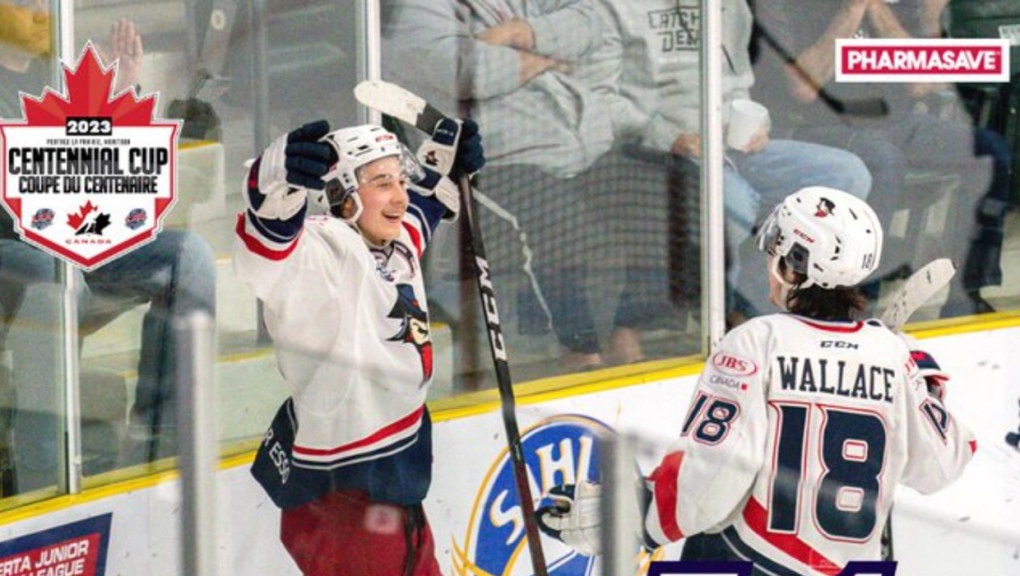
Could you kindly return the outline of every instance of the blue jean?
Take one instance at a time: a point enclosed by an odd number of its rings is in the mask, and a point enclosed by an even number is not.
[[[838,189],[862,198],[867,198],[872,183],[871,174],[863,161],[851,152],[817,144],[790,140],[772,140],[761,152],[749,154],[729,150],[723,176],[726,240],[729,251],[729,262],[727,276],[729,308],[734,308],[733,297],[739,295],[746,303],[735,307],[750,316],[771,311],[775,308],[768,302],[768,285],[762,274],[763,266],[744,266],[743,260],[754,254],[753,237],[755,225],[773,207],[791,193],[808,186],[825,186]]]
[[[175,437],[160,438],[163,429],[174,425],[176,416],[175,395],[176,344],[172,327],[174,319],[199,311],[215,315],[215,263],[212,251],[203,238],[185,231],[165,230],[151,242],[89,273],[77,272],[79,337],[101,327],[122,313],[144,302],[150,305],[143,320],[135,402],[130,415],[130,426],[146,430],[155,439],[175,446]],[[58,262],[51,256],[18,240],[0,239],[0,300],[5,328],[5,347],[10,351],[18,397],[14,426],[19,492],[55,483],[56,478],[59,422],[62,381],[60,306],[63,288],[54,281]]]

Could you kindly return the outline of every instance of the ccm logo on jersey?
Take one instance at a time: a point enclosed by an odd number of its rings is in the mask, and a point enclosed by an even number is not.
[[[718,353],[712,357],[712,363],[719,371],[731,376],[740,377],[750,376],[758,372],[758,366],[753,362],[732,354]]]
[[[856,349],[860,348],[858,344],[837,340],[825,340],[820,343],[820,348]]]

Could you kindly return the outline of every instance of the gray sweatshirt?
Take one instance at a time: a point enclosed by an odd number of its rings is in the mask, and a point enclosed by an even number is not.
[[[532,164],[555,176],[569,177],[581,172],[612,147],[618,132],[626,130],[618,122],[621,106],[616,83],[620,62],[620,44],[594,0],[401,0],[393,5],[384,28],[383,53],[384,76],[417,92],[448,113],[470,114],[479,124],[484,134],[487,156],[491,165]],[[513,48],[490,45],[475,39],[476,34],[509,18],[527,19],[535,35],[535,52],[572,64],[570,72],[546,71],[520,86],[518,53]]]
[[[600,0],[618,28],[623,47],[623,63],[620,79],[620,93],[639,110],[628,124],[647,126],[640,138],[643,145],[667,152],[680,133],[700,133],[702,112],[700,104],[700,30],[702,14],[699,0]],[[722,85],[724,122],[728,116],[729,101],[749,97],[749,89],[754,82],[748,47],[752,30],[752,15],[745,0],[722,0]],[[641,118],[640,114],[651,116],[651,122]]]

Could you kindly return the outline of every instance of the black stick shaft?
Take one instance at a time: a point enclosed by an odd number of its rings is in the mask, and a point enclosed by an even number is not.
[[[501,410],[516,487],[518,493],[529,551],[535,576],[547,576],[547,566],[544,558],[520,433],[516,416],[515,401],[506,348],[502,333],[494,287],[492,283],[479,224],[474,213],[474,198],[469,179],[465,174],[458,181],[462,203],[461,213],[467,220],[470,240],[467,244],[467,256],[474,264],[478,289],[501,400]]]

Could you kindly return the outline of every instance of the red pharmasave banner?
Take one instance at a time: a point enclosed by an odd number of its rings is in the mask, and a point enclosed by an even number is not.
[[[836,41],[836,82],[1009,82],[1009,40],[987,39],[850,39]]]

